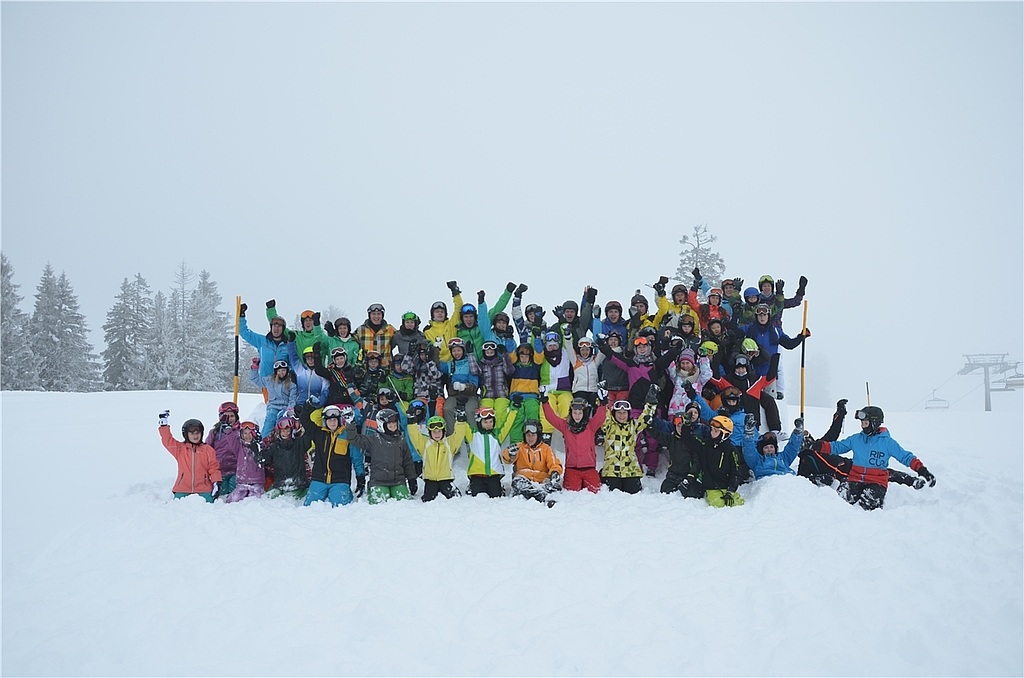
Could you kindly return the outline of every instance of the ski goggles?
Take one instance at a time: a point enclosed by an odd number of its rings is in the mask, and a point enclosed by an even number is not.
[[[270,321],[270,325],[273,326],[274,324],[278,324],[283,327],[287,324],[286,323],[280,316],[274,318]]]
[[[719,429],[728,432],[722,424],[717,421],[713,419],[709,424],[711,428],[715,429]]]
[[[419,320],[418,316],[413,312],[407,312],[402,315],[402,320],[412,320],[414,321]]]
[[[579,348],[587,347],[592,348],[594,343],[588,338],[581,338],[578,343]]]
[[[409,410],[411,411],[417,409],[427,409],[427,405],[423,400],[419,399],[414,399],[409,405]]]
[[[629,411],[633,408],[628,400],[618,400],[613,403],[612,408],[613,411]]]
[[[276,429],[293,429],[298,427],[298,422],[290,417],[286,417],[279,420],[276,425]]]
[[[384,306],[378,303],[374,303],[368,307],[368,313],[379,312],[384,313]]]
[[[692,318],[688,314],[680,319],[680,326],[691,325],[689,326],[694,326],[694,322]]]
[[[858,409],[854,415],[857,420],[869,420],[870,418],[868,414],[863,410]]]
[[[258,427],[256,423],[249,421],[244,421],[239,426],[240,430],[247,430],[254,434],[258,433]]]
[[[309,310],[306,310],[301,313],[300,318],[300,319],[304,320],[308,318],[313,320],[314,315],[315,315],[313,311]]]
[[[645,337],[637,337],[633,342],[635,346],[644,345],[648,345],[650,344],[649,340]]]
[[[446,425],[443,419],[439,421],[430,421],[427,425],[428,430],[445,430]]]
[[[477,308],[471,304],[464,304],[460,309],[460,314],[477,314]]]
[[[523,429],[523,433],[533,433],[538,435],[541,433],[541,429],[540,425],[532,422],[528,424],[524,424]]]
[[[722,400],[726,402],[734,401],[738,402],[740,399],[740,395],[736,393],[730,393],[723,396]]]
[[[347,358],[347,354],[346,350],[342,347],[337,347],[331,351],[331,357],[336,358],[340,356]]]
[[[199,425],[193,425],[186,428],[186,433],[190,434],[195,432],[202,434],[204,431],[203,427]]]
[[[289,366],[288,362],[283,360],[278,360],[274,362],[273,366],[274,370],[283,368],[287,369]]]
[[[365,354],[365,358],[367,361],[374,360],[381,360],[381,354],[376,351],[367,351]]]
[[[492,408],[488,407],[478,409],[476,414],[479,419],[490,418],[496,418],[496,411]]]
[[[485,341],[482,345],[482,350],[490,350],[497,351],[497,344],[492,341]]]

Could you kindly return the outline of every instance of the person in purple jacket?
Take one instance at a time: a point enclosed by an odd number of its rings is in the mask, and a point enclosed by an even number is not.
[[[212,429],[207,437],[206,444],[214,448],[217,459],[223,478],[220,489],[220,495],[225,496],[234,491],[236,484],[236,477],[237,461],[242,449],[242,444],[238,434],[239,427],[238,406],[233,402],[229,401],[221,404],[218,411],[219,421]]]
[[[259,440],[260,436],[258,427],[254,422],[246,421],[239,424],[238,434],[241,445],[236,467],[236,487],[225,497],[225,503],[231,503],[239,501],[247,497],[260,497],[264,494],[265,472],[256,459],[260,456]]]

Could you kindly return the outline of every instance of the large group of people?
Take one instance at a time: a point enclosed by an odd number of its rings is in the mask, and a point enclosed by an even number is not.
[[[499,497],[507,492],[553,505],[557,492],[606,489],[640,493],[644,476],[658,478],[662,459],[668,460],[660,491],[703,500],[716,508],[743,504],[738,486],[769,475],[797,473],[820,485],[834,485],[848,502],[870,509],[881,507],[890,481],[919,488],[936,480],[914,455],[901,448],[882,425],[883,411],[871,405],[855,412],[863,430],[839,441],[847,401],[839,401],[831,428],[816,441],[797,418],[792,432],[784,432],[777,402],[785,396],[779,349],[794,350],[811,335],[805,326],[791,336],[783,331],[783,312],[801,305],[808,281],[801,276],[795,295],[786,297],[784,282],[765,275],[751,288],[735,277],[712,286],[695,267],[691,286],[673,285],[663,275],[653,284],[654,304],[638,289],[625,308],[618,300],[598,304],[598,289],[586,286],[579,301],[568,300],[550,310],[523,301],[528,285],[509,282],[492,307],[482,290],[467,304],[456,281],[449,281],[453,314],[444,300],[433,303],[425,325],[414,311],[404,313],[397,328],[386,320],[383,304],[370,304],[366,319],[355,328],[347,317],[321,322],[320,312],[303,311],[298,329],[290,330],[271,299],[265,304],[269,331],[263,335],[249,328],[246,303],[240,305],[239,335],[259,352],[250,365],[250,380],[263,389],[267,410],[263,425],[241,420],[235,402],[222,403],[214,428],[207,434],[201,420],[189,419],[182,427],[183,443],[170,435],[168,411],[159,415],[163,444],[179,460],[175,497],[198,493],[210,501],[286,494],[339,506],[365,495],[370,503],[413,498],[423,480],[422,501],[459,496],[452,461],[465,450],[469,494]],[[888,468],[890,456],[914,470],[917,477]]]

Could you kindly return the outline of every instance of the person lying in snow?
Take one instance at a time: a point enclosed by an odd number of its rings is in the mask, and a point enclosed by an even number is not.
[[[936,479],[915,455],[901,447],[890,435],[887,429],[881,426],[885,416],[879,407],[868,406],[856,411],[855,416],[861,423],[861,432],[836,442],[818,440],[813,443],[812,451],[829,455],[841,455],[846,452],[852,452],[852,462],[846,479],[840,484],[839,493],[848,503],[861,506],[865,511],[883,507],[889,480],[888,465],[891,457],[913,470],[930,486],[934,486]]]
[[[203,442],[204,425],[197,419],[187,419],[182,426],[184,442],[174,439],[170,431],[169,422],[170,412],[166,410],[159,415],[159,431],[162,443],[175,459],[178,467],[177,479],[172,489],[174,498],[180,498],[193,494],[201,495],[207,502],[212,503],[218,494],[222,476],[214,448]]]

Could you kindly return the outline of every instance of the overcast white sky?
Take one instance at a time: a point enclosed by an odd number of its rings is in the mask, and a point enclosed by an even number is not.
[[[907,409],[962,366],[962,353],[1007,352],[1021,360],[1024,275],[1024,15],[1021,4],[2,4],[2,248],[14,265],[27,310],[44,263],[68,273],[102,351],[100,327],[123,278],[140,271],[154,287],[169,288],[176,262],[210,270],[228,301],[237,293],[256,308],[272,296],[285,316],[334,303],[359,323],[369,302],[382,301],[393,321],[406,309],[425,316],[431,302],[448,295],[443,282],[456,277],[468,293],[484,286],[494,300],[508,279],[530,284],[529,299],[549,307],[593,284],[603,300],[627,300],[633,289],[677,269],[680,236],[703,222],[715,232],[730,275],[783,277],[791,293],[801,272],[809,278],[809,361],[828,361],[831,395],[863,404],[863,382],[870,381],[875,405]],[[980,378],[956,377],[938,392],[952,401],[979,384]],[[1020,392],[994,396],[998,408],[1021,409]],[[981,409],[980,390],[956,406]],[[799,331],[799,313],[791,310],[785,329]]]

